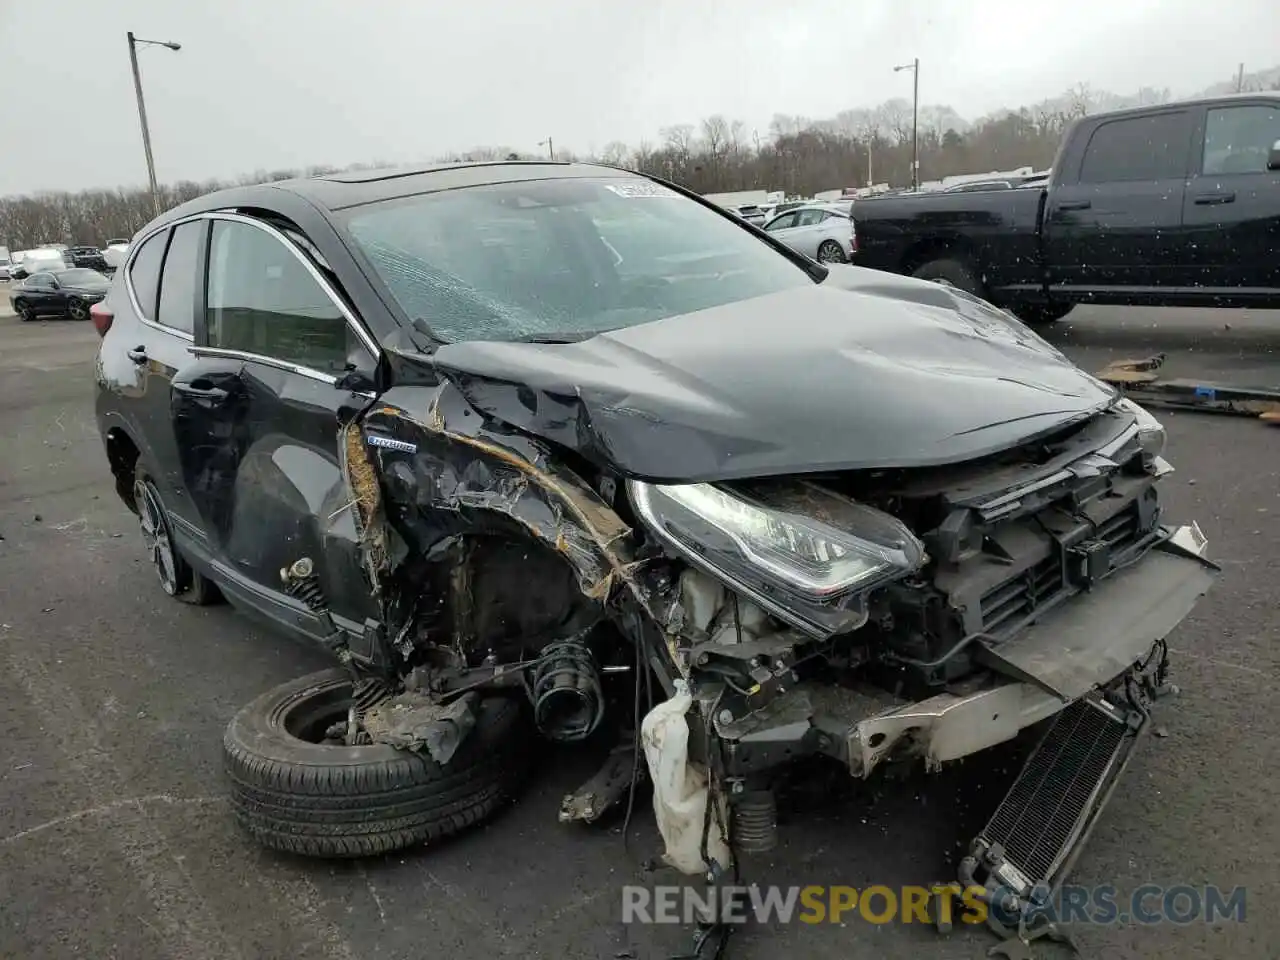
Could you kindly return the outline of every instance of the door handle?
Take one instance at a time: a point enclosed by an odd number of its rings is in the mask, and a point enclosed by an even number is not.
[[[1197,195],[1194,199],[1195,205],[1211,205],[1233,203],[1237,197],[1234,192],[1221,192]]]
[[[1058,204],[1058,211],[1064,211],[1084,210],[1091,208],[1091,201],[1087,200],[1075,200],[1073,201],[1063,201]]]
[[[225,401],[230,395],[226,389],[210,386],[204,387],[191,383],[174,382],[172,386],[174,390],[183,395],[191,398],[218,403]]]
[[[133,349],[126,351],[126,355],[137,364],[143,364],[148,362],[148,356],[145,347],[141,345]]]

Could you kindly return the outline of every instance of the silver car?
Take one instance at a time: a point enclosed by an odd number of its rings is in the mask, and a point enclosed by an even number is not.
[[[814,204],[805,206],[778,214],[764,224],[763,229],[794,250],[823,263],[849,263],[856,251],[856,233],[853,221],[848,215],[826,206]]]

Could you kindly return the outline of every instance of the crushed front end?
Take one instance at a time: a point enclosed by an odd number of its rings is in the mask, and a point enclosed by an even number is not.
[[[1110,409],[1017,449],[947,468],[863,471],[712,485],[660,486],[631,482],[630,499],[657,558],[649,571],[665,588],[664,627],[695,702],[695,714],[712,733],[705,762],[722,779],[734,845],[743,852],[768,849],[774,841],[771,793],[792,759],[823,754],[864,778],[888,761],[918,758],[931,768],[1013,739],[1025,728],[1058,717],[1021,790],[975,846],[966,879],[1027,900],[1036,884],[1059,881],[1147,719],[1149,704],[1167,688],[1167,636],[1211,585],[1215,570],[1198,527],[1167,524],[1156,493],[1160,478],[1173,469],[1161,458],[1165,431],[1145,410],[1123,400]],[[1032,815],[1056,842],[1022,843],[1012,823]]]

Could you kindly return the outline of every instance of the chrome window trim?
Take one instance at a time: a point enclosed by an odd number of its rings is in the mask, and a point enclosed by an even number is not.
[[[189,352],[197,358],[205,357],[231,359],[253,362],[277,369],[332,386],[336,388],[339,378],[331,374],[298,364],[259,354],[225,348],[217,348],[197,345],[188,348]],[[352,394],[374,400],[376,393],[352,390]]]
[[[254,227],[271,236],[284,246],[304,268],[343,317],[366,349],[378,363],[382,357],[381,348],[347,306],[337,292],[306,254],[286,234],[267,223],[241,214],[218,211],[214,211],[200,215],[206,219],[240,223]]]
[[[285,246],[304,268],[339,312],[376,363],[382,361],[382,349],[303,250],[282,231],[260,220],[226,209],[198,213],[163,224],[134,240],[128,255],[121,267],[125,289],[135,314],[145,325],[194,344],[194,335],[162,324],[148,317],[142,310],[132,283],[131,270],[135,259],[143,245],[162,232],[183,224],[199,220],[236,222],[254,227],[266,233]],[[236,351],[229,353],[271,363],[284,369],[297,368],[295,372],[309,369],[288,362]],[[328,376],[318,371],[311,371],[313,375]],[[206,302],[207,298],[207,266],[206,262]],[[163,261],[161,267],[161,279],[163,275]],[[199,350],[224,348],[201,348]]]
[[[131,306],[135,314],[144,325],[194,344],[194,334],[164,325],[146,315],[142,309],[132,282],[131,271],[139,251],[149,241],[164,231],[185,223],[203,219],[203,215],[194,215],[159,226],[131,243],[131,247],[124,262],[119,269],[123,272],[123,282]],[[158,282],[163,280],[163,258],[160,265],[161,270]]]

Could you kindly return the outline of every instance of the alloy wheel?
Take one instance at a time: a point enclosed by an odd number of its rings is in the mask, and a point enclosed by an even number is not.
[[[78,300],[72,300],[69,304],[68,311],[71,318],[75,320],[83,320],[87,318],[88,313],[84,303]]]
[[[825,241],[820,247],[818,251],[818,261],[822,263],[838,263],[843,261],[843,255],[839,245],[831,241]]]
[[[176,596],[178,591],[177,565],[166,513],[160,501],[158,492],[150,481],[140,480],[136,486],[135,499],[139,509],[140,525],[145,546],[162,588],[167,595]]]

